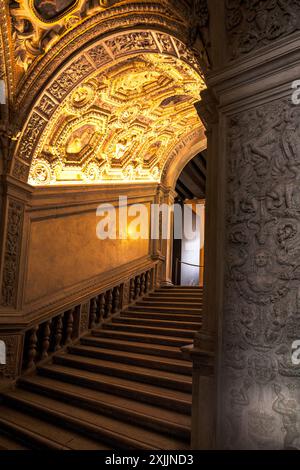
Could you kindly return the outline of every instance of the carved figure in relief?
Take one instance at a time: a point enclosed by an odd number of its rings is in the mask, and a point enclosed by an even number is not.
[[[238,447],[239,440],[242,440],[242,432],[243,428],[242,424],[243,414],[246,408],[250,404],[249,396],[248,392],[251,386],[251,382],[249,379],[245,379],[240,387],[234,388],[230,390],[230,408],[228,409],[227,418],[230,424],[231,431],[228,442],[230,448],[234,448]]]
[[[227,341],[226,344],[226,362],[227,366],[236,370],[243,370],[246,366],[246,353],[247,347],[241,343],[236,341]]]
[[[274,391],[277,397],[274,402],[272,406],[273,410],[277,413],[281,415],[282,420],[283,430],[285,431],[284,446],[285,449],[300,449],[300,406],[295,399],[286,398],[282,392],[281,386],[275,383],[274,387]]]
[[[278,305],[274,305],[273,310],[271,310],[265,307],[247,306],[242,309],[240,322],[242,335],[245,342],[261,350],[267,350],[277,345],[282,341],[288,313],[285,309],[281,309]]]
[[[275,281],[274,277],[270,271],[271,262],[271,258],[269,253],[263,250],[260,250],[255,254],[254,259],[253,268],[253,272],[248,274],[247,279],[248,284],[250,288],[253,292],[262,293],[270,292],[272,289]]]
[[[261,386],[267,384],[275,378],[276,374],[276,365],[274,360],[268,356],[263,355],[259,354],[254,354],[249,358],[248,363],[248,372],[249,376],[253,378],[257,384]]]
[[[272,120],[275,118],[271,118],[271,123],[266,122],[264,125],[265,130],[260,132],[260,135],[255,136],[255,137],[244,144],[244,151],[247,158],[252,164],[257,176],[261,177],[267,174],[270,168],[270,163],[274,155],[274,147],[278,141],[278,126],[280,127],[281,124],[280,119]],[[272,123],[271,127],[268,126]]]
[[[288,222],[278,228],[276,236],[277,236],[277,241],[279,246],[279,250],[277,252],[277,260],[279,264],[288,266],[293,268],[290,272],[290,277],[295,279],[296,269],[299,264],[300,245],[300,241],[298,235],[298,229],[296,223]]]

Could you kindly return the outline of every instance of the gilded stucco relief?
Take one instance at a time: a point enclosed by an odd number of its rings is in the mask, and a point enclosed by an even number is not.
[[[205,86],[198,63],[194,55],[177,39],[166,34],[146,31],[132,31],[106,39],[91,47],[65,67],[50,83],[34,107],[17,146],[13,172],[14,176],[25,181],[30,168],[29,183],[34,185],[43,184],[94,183],[114,181],[160,181],[164,166],[174,146],[192,132],[202,126],[194,106]]]
[[[292,342],[300,337],[300,252],[299,233],[300,229],[299,164],[299,109],[287,101],[276,101],[230,118],[229,130],[227,211],[226,216],[227,229],[226,246],[227,260],[223,344],[223,439],[225,448],[300,448],[300,367],[292,364]]]
[[[34,62],[42,56],[67,33],[73,30],[76,35],[76,28],[94,16],[99,16],[99,21],[105,20],[111,15],[125,15],[129,13],[159,13],[170,18],[175,16],[177,21],[187,26],[193,15],[190,31],[191,42],[195,42],[196,38],[207,19],[206,1],[197,0],[194,7],[190,8],[190,3],[183,0],[160,0],[151,3],[141,0],[130,2],[122,0],[11,0],[10,5],[16,61],[22,71],[26,72]]]
[[[199,89],[204,86],[199,75],[182,62],[169,58],[160,59],[150,54],[123,61],[90,78],[79,85],[63,102],[45,129],[34,151],[29,180],[30,184],[56,184],[68,181],[95,182],[113,180],[138,180],[160,181],[161,173],[168,154],[176,141],[201,125],[193,105],[199,96]],[[63,95],[52,87],[49,92],[59,98]]]

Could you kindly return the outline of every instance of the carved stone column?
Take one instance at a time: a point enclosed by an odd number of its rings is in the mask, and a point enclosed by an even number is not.
[[[163,193],[162,204],[166,205],[170,208],[168,224],[166,228],[167,234],[167,238],[161,238],[161,252],[164,260],[163,262],[161,274],[161,281],[162,285],[172,285],[172,265],[173,243],[173,234],[174,218],[174,214],[172,208],[176,194],[172,188],[164,188]],[[160,229],[160,236],[162,236],[162,232]]]
[[[292,362],[292,343],[300,338],[300,250],[299,245],[300,223],[300,107],[292,102],[292,82],[299,79],[300,44],[299,21],[300,8],[297,1],[288,2],[223,2],[226,6],[224,21],[227,28],[228,55],[225,66],[211,72],[208,77],[208,86],[217,98],[219,119],[217,134],[213,129],[213,143],[217,156],[213,159],[214,171],[219,175],[214,184],[219,193],[218,212],[212,214],[212,207],[208,207],[207,216],[216,218],[214,235],[209,228],[206,234],[207,250],[220,246],[214,267],[210,266],[212,259],[205,259],[211,274],[206,272],[206,301],[204,331],[210,331],[215,319],[218,326],[217,376],[218,382],[218,400],[214,401],[217,412],[217,447],[228,449],[300,449],[300,403],[299,366]],[[212,298],[211,283],[217,288],[214,297],[220,296],[220,309]],[[199,412],[199,445],[202,445],[201,428],[205,423]],[[204,342],[200,334],[200,350]],[[217,276],[217,281],[211,276],[214,271]],[[220,286],[220,271],[223,279]]]
[[[203,323],[202,329],[197,334],[192,347],[182,349],[193,362],[192,436],[192,449],[210,449],[215,447],[216,421],[216,396],[215,361],[217,326],[217,320],[221,306],[222,292],[222,273],[218,266],[220,253],[219,236],[219,221],[216,216],[221,210],[221,200],[218,189],[219,185],[218,160],[218,116],[217,103],[212,93],[207,90],[201,94],[202,101],[195,105],[202,121],[206,128],[207,140],[207,189],[205,211],[205,245],[204,300]]]

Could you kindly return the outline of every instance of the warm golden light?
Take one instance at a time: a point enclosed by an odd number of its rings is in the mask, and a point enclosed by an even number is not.
[[[155,54],[142,54],[138,56],[120,61],[95,74],[82,83],[66,97],[50,120],[35,151],[28,182],[33,185],[124,182],[159,182],[165,164],[172,149],[188,134],[202,125],[193,104],[199,100],[199,93],[205,86],[199,75],[191,66],[179,59]]]

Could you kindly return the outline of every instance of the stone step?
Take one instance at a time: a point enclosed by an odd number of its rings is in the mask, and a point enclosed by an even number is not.
[[[81,338],[81,344],[85,346],[112,349],[116,352],[120,352],[126,356],[128,352],[139,353],[140,355],[147,354],[155,357],[168,358],[174,358],[179,359],[188,363],[186,359],[182,357],[182,353],[179,347],[173,346],[167,346],[160,343],[156,344],[146,343],[141,342],[141,338],[139,341],[127,341],[123,339],[116,338],[116,339],[103,336],[101,337],[97,337],[90,335]],[[158,337],[159,340],[162,337]]]
[[[192,344],[195,334],[201,328],[203,288],[191,286],[161,288],[149,294],[100,327],[94,329],[77,343],[54,355],[49,363],[38,365],[35,374],[19,378],[16,389],[2,393],[2,403],[0,407],[0,449],[106,450],[111,449],[129,450],[140,449],[188,450],[190,446],[192,393],[192,363],[183,356],[180,347]]]
[[[177,292],[179,293],[171,292],[165,292],[153,291],[155,292],[150,292],[143,298],[146,300],[153,299],[170,301],[170,298],[174,299],[176,303],[177,302],[186,302],[187,299],[192,305],[194,302],[198,303],[202,303],[203,298],[203,294],[198,292],[192,293],[184,293]]]
[[[128,318],[126,317],[142,319],[165,320],[169,320],[174,321],[185,324],[187,322],[201,322],[202,318],[201,314],[196,315],[182,314],[166,313],[148,312],[144,312],[131,310],[129,311],[125,311],[121,313],[120,318]]]
[[[126,328],[123,330],[119,328],[111,329],[106,329],[92,330],[92,336],[111,338],[120,339],[124,339],[135,342],[140,341],[144,343],[163,344],[161,345],[176,346],[180,347],[182,346],[191,344],[193,341],[193,337],[188,337],[190,338],[180,336],[176,337],[168,335],[169,330],[163,333],[155,335],[153,334],[144,334],[141,329],[136,330],[138,331],[133,332]],[[193,331],[193,335],[195,334]]]
[[[198,322],[186,321],[188,322],[181,322],[169,320],[148,318],[144,318],[142,313],[139,317],[133,316],[126,316],[122,315],[121,317],[117,317],[112,320],[112,324],[118,324],[120,323],[130,325],[134,325],[143,326],[143,325],[152,327],[161,327],[167,329],[167,328],[189,330],[198,330],[202,327],[198,317]]]
[[[171,304],[167,306],[155,306],[142,304],[142,306],[134,305],[127,308],[126,311],[134,311],[147,312],[168,313],[178,314],[187,315],[185,314],[194,315],[200,315],[201,311],[199,308],[193,307],[193,308],[186,306],[187,307],[174,308],[172,304]]]
[[[151,369],[156,369],[179,373],[179,374],[190,375],[192,374],[192,364],[186,361],[161,356],[161,350],[157,350],[160,353],[158,357],[142,352],[139,353],[124,351],[124,349],[118,350],[106,348],[102,348],[101,342],[99,341],[98,347],[78,345],[69,347],[69,351],[71,354],[75,354],[79,356],[90,357],[104,359],[108,361],[112,361],[140,366],[145,366]]]
[[[154,374],[152,369],[144,367],[120,363],[116,363],[102,359],[87,357],[79,357],[76,355],[66,353],[64,354],[54,356],[53,360],[54,364],[58,364],[63,366],[70,367],[97,373],[105,374],[110,376],[133,380],[139,382],[151,384],[180,391],[191,392],[192,390],[192,381],[190,377],[172,372],[156,370]]]
[[[107,375],[54,364],[46,366],[41,366],[37,369],[41,375],[70,383],[74,383],[88,388],[114,394],[120,396],[157,406],[165,407],[167,409],[187,414],[191,413],[191,393],[164,388],[157,386],[143,383],[118,377],[114,377]]]
[[[90,410],[96,413],[104,414],[107,416],[118,417],[120,420],[141,426],[154,431],[171,435],[189,442],[190,434],[191,418],[186,415],[155,406],[114,395],[115,394],[93,390],[74,384],[67,383],[45,377],[37,376],[33,377],[23,378],[19,381],[19,385],[23,388],[30,391],[71,404],[75,407],[79,407]]]
[[[166,307],[173,311],[175,309],[181,309],[185,310],[187,304],[186,300],[178,301],[174,301],[170,302],[170,299],[163,300],[157,299],[156,297],[152,299],[145,299],[141,301],[137,301],[133,306],[134,307],[144,307],[142,306],[149,307]],[[197,302],[199,303],[194,302],[190,307],[199,311],[201,311],[202,307],[202,302]]]
[[[186,293],[184,292],[193,293],[202,293],[203,291],[203,287],[195,286],[164,286],[166,287],[161,287],[155,290],[155,292],[171,292]]]
[[[122,322],[115,322],[104,324],[103,327],[106,330],[114,330],[130,332],[144,333],[145,335],[149,334],[177,336],[180,337],[186,337],[192,340],[195,334],[200,327],[201,326],[197,326],[194,330],[187,329],[173,328],[148,326],[133,324],[129,324],[124,321]]]
[[[9,403],[5,398],[5,405],[0,405],[0,429],[7,433],[14,438],[24,442],[30,449],[37,450],[42,450],[46,449],[53,450],[107,450],[112,448],[81,435],[77,432],[64,429],[56,423],[45,422],[41,415],[33,416],[30,410],[16,409],[14,401]],[[14,393],[20,392],[20,396],[24,395],[22,390]]]
[[[20,410],[30,411],[31,415],[41,418],[50,423],[55,423],[63,428],[74,430],[80,430],[80,434],[96,440],[101,441],[112,448],[128,450],[135,449],[146,449],[150,450],[167,448],[174,449],[179,449],[181,445],[188,449],[188,444],[185,445],[174,438],[170,438],[142,428],[142,427],[120,421],[117,417],[113,418],[108,416],[96,414],[92,411],[75,407],[70,404],[66,403],[47,397],[24,390],[10,392],[5,394],[5,402],[10,404]]]
[[[5,435],[3,431],[3,429],[1,429],[0,442],[0,451],[5,450],[29,450],[29,448],[20,442],[17,441],[13,436]]]

